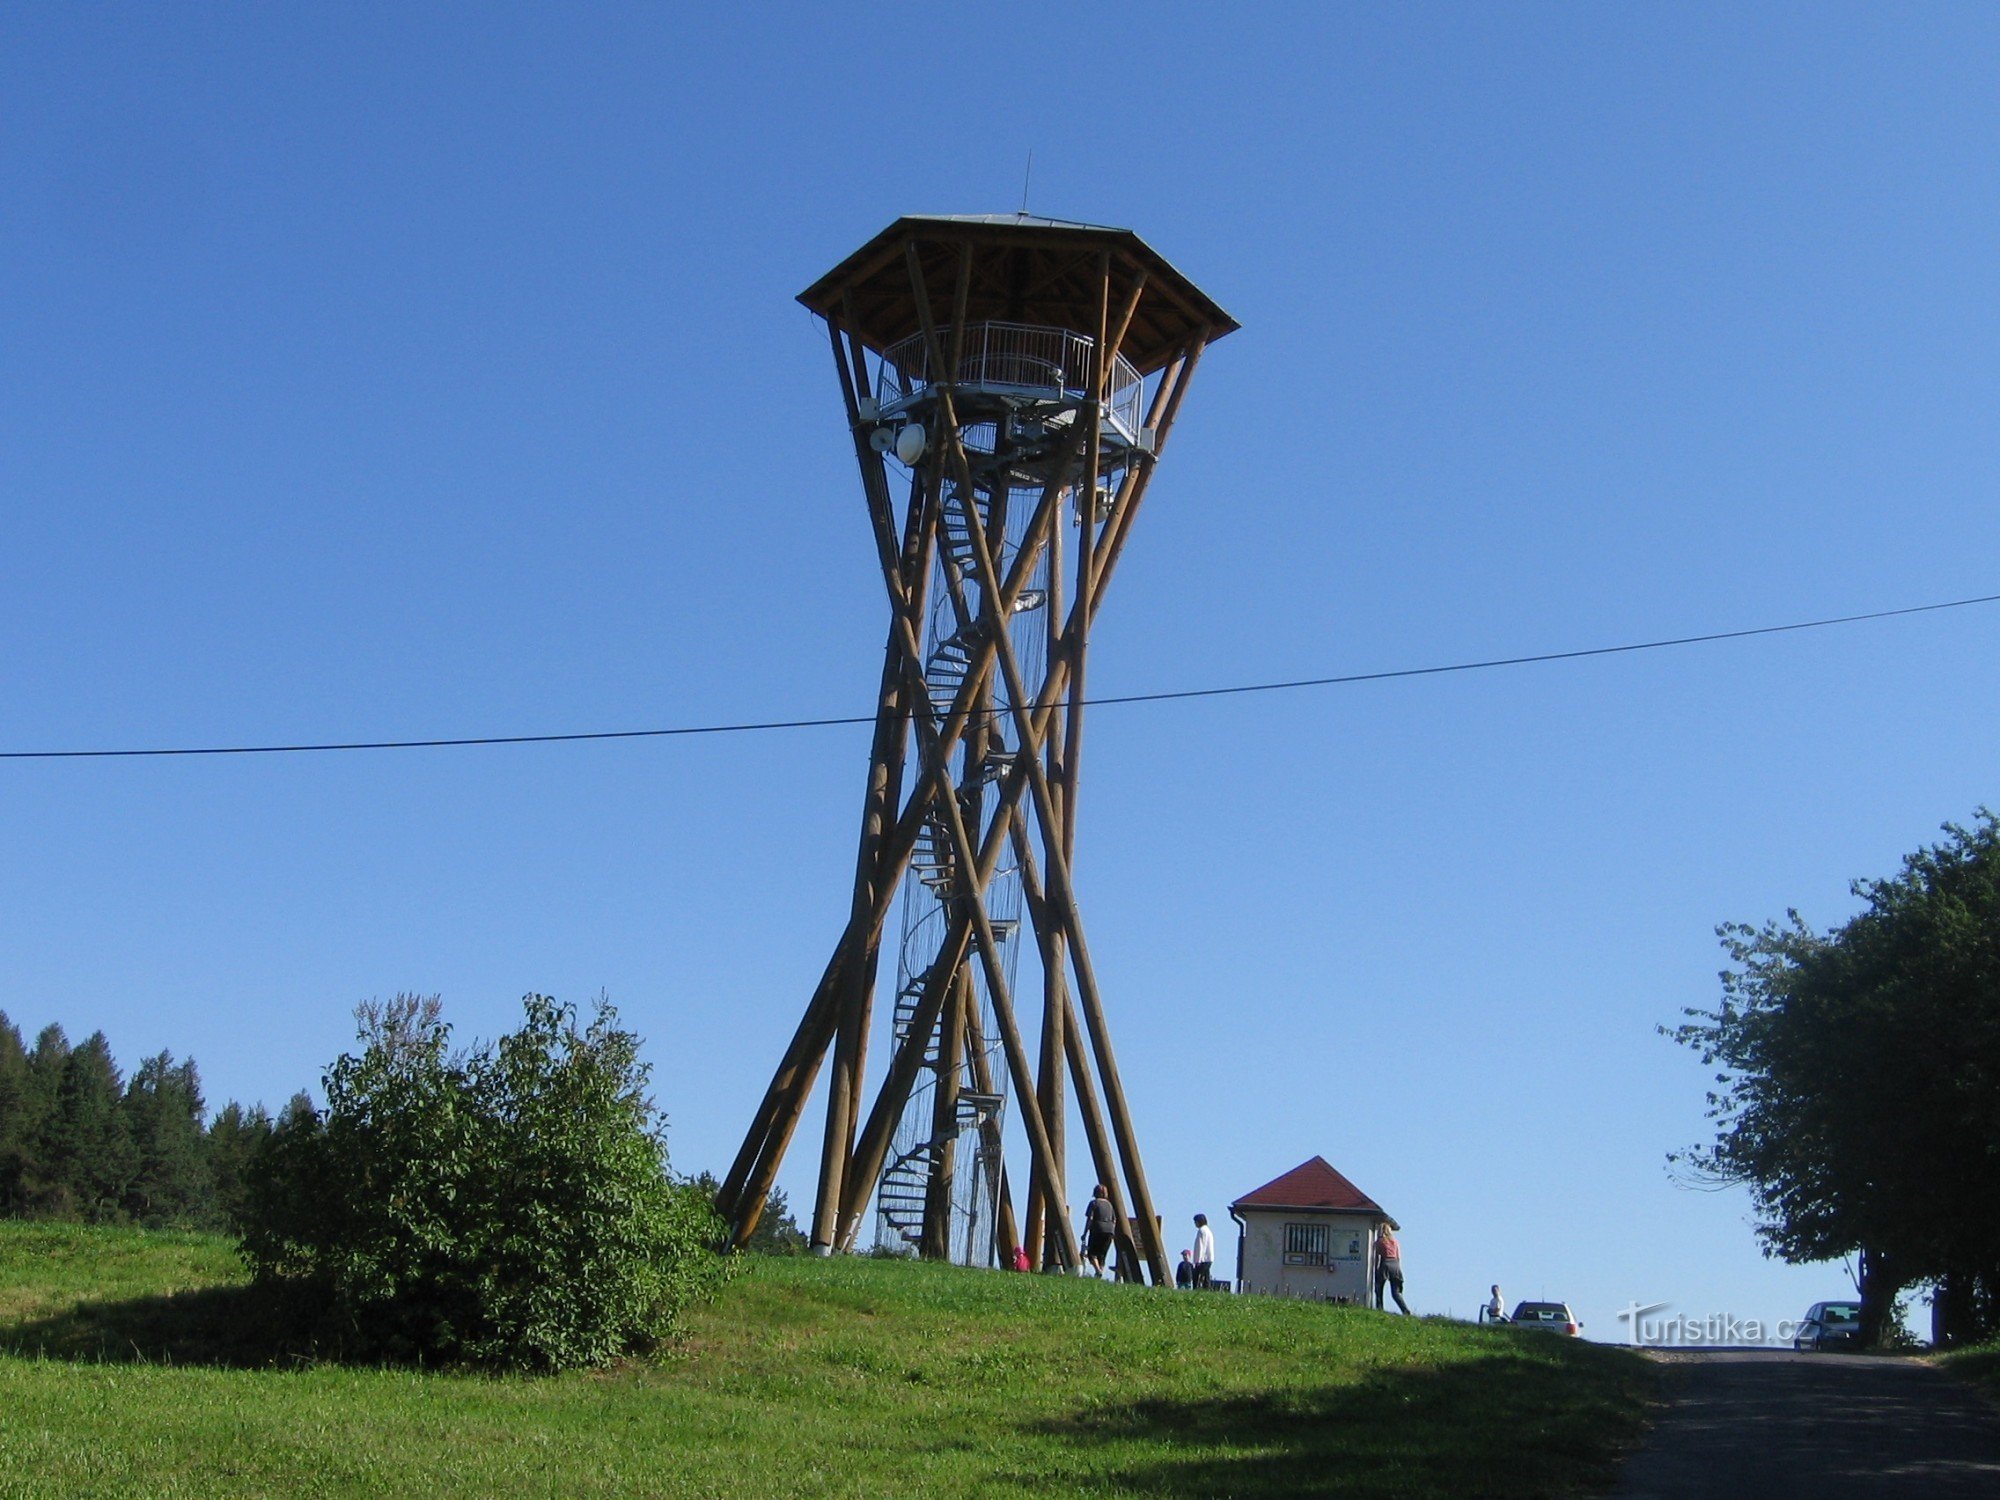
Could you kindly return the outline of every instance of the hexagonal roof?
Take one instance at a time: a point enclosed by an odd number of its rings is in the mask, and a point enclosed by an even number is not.
[[[904,216],[818,279],[797,300],[824,318],[840,318],[865,345],[879,352],[921,329],[921,319],[905,261],[906,247],[915,244],[933,317],[940,326],[950,321],[962,247],[973,249],[967,311],[970,322],[994,320],[1093,332],[1098,316],[1096,257],[1107,250],[1113,259],[1112,316],[1117,317],[1122,292],[1142,269],[1148,278],[1121,351],[1143,375],[1163,367],[1190,338],[1217,339],[1240,325],[1131,230],[1015,214],[1007,215]]]

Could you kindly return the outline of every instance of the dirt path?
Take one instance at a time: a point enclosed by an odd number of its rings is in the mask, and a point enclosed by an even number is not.
[[[1744,1350],[1665,1353],[1668,1405],[1642,1449],[1628,1461],[1614,1495],[1623,1499],[1783,1500],[1787,1497],[1939,1497],[2000,1495],[2000,1413],[1944,1372],[1907,1358]]]

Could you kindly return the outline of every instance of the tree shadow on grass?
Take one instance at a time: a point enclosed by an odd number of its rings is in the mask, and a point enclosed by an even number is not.
[[[1990,1345],[1976,1349],[1952,1354],[1942,1361],[1943,1367],[1959,1377],[1981,1387],[1991,1396],[2000,1399],[2000,1346]]]
[[[133,1363],[248,1368],[292,1367],[313,1363],[313,1357],[284,1332],[296,1324],[272,1292],[253,1286],[204,1287],[114,1301],[80,1301],[66,1310],[0,1328],[0,1353],[86,1363]]]
[[[1309,1368],[1292,1388],[1192,1398],[1112,1403],[1036,1426],[1038,1431],[1064,1439],[1079,1451],[1078,1482],[1108,1491],[1191,1497],[1350,1496],[1549,1496],[1593,1491],[1610,1483],[1621,1455],[1639,1429],[1654,1376],[1641,1362],[1612,1350],[1578,1349],[1559,1361],[1506,1351],[1460,1365],[1387,1367],[1349,1385],[1313,1386]]]

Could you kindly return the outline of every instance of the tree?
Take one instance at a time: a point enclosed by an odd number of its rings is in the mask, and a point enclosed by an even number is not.
[[[750,1254],[801,1255],[809,1248],[807,1238],[794,1219],[785,1192],[773,1186],[752,1234],[742,1248]],[[704,1202],[714,1204],[722,1184],[710,1173],[703,1170],[690,1180],[688,1185],[699,1194]]]
[[[259,1283],[291,1293],[319,1331],[347,1352],[550,1370],[593,1364],[652,1349],[674,1334],[684,1305],[716,1284],[722,1264],[707,1248],[720,1229],[708,1205],[671,1179],[635,1036],[619,1027],[607,1002],[581,1027],[574,1007],[530,994],[523,1028],[491,1046],[455,1056],[436,1000],[408,996],[359,1012],[361,1052],[340,1057],[325,1074],[326,1111],[290,1106],[252,1166],[242,1248]]]
[[[206,1131],[205,1152],[213,1184],[213,1217],[222,1227],[240,1232],[251,1164],[268,1142],[273,1129],[270,1117],[261,1105],[246,1110],[234,1100],[217,1113]]]
[[[62,1212],[67,1204],[67,1195],[55,1180],[51,1162],[51,1138],[58,1097],[71,1048],[63,1029],[53,1022],[41,1031],[28,1055],[16,1184],[19,1212],[29,1216]]]
[[[121,1214],[121,1202],[135,1172],[136,1159],[121,1106],[121,1078],[104,1033],[98,1031],[68,1053],[63,1062],[52,1114],[48,1117],[44,1134],[46,1168],[50,1185],[49,1210],[58,1217],[79,1217],[89,1222],[115,1221]]]
[[[0,1011],[0,1215],[17,1215],[26,1209],[21,1182],[27,1158],[41,1125],[32,1112],[28,1056],[19,1031],[4,1013]]]
[[[132,1220],[153,1227],[233,1228],[241,1206],[244,1168],[272,1132],[268,1113],[231,1104],[205,1129],[205,1104],[196,1063],[164,1052],[142,1063],[125,1084],[102,1032],[73,1049],[60,1025],[44,1027],[32,1050],[23,1050],[19,1029],[0,1012],[0,1217]]]
[[[150,1228],[173,1224],[213,1225],[218,1221],[214,1205],[214,1183],[202,1121],[206,1109],[194,1061],[176,1064],[166,1051],[142,1062],[126,1088],[122,1108],[135,1156],[133,1174],[124,1194],[124,1210],[133,1220]]]
[[[1859,1255],[1865,1339],[1879,1339],[1901,1288],[1929,1281],[1946,1289],[1940,1301],[1954,1337],[1992,1332],[2000,1307],[2000,821],[1983,809],[1972,828],[1946,824],[1946,841],[1909,855],[1897,877],[1852,886],[1866,907],[1845,925],[1817,935],[1796,914],[1759,928],[1731,923],[1718,930],[1730,959],[1719,1010],[1685,1012],[1692,1019],[1669,1033],[1720,1070],[1709,1098],[1716,1143],[1675,1155],[1679,1166],[1704,1179],[1748,1185],[1761,1220],[1758,1231],[1767,1253],[1796,1263]]]

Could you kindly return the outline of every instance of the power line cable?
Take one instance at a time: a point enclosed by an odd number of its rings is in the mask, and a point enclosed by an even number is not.
[[[1089,706],[1115,706],[1307,689],[1468,672],[1624,654],[1787,633],[1998,603],[2000,593],[1935,603],[1782,624],[1556,652],[1289,680],[1085,698]],[[762,721],[628,730],[401,740],[191,747],[0,751],[0,760],[49,760],[282,754],[448,748],[725,735],[873,724],[872,715]]]

